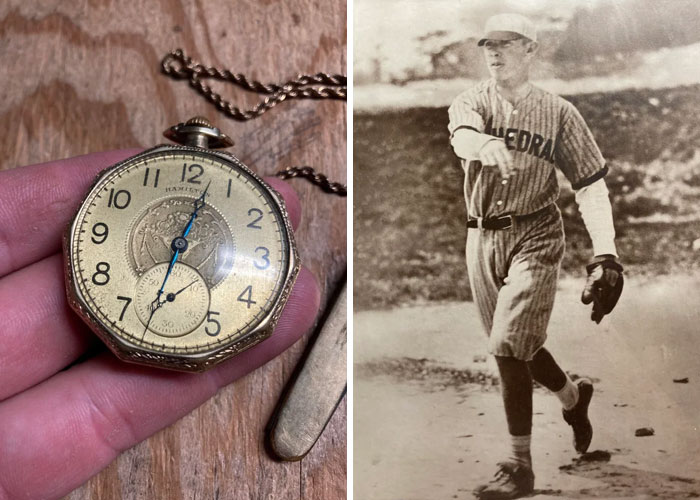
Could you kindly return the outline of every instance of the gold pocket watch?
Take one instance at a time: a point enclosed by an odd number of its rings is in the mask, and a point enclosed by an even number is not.
[[[270,337],[299,272],[299,262],[291,225],[281,196],[233,155],[211,149],[232,146],[232,141],[205,119],[197,117],[168,129],[165,136],[181,145],[159,145],[101,171],[65,234],[64,247],[67,294],[72,308],[121,360],[184,371],[201,372]]]

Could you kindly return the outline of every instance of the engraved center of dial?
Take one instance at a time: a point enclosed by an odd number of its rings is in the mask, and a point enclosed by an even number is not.
[[[154,201],[144,208],[137,217],[130,232],[128,244],[128,255],[132,268],[137,274],[141,274],[157,263],[170,260],[171,252],[177,249],[182,252],[181,261],[199,270],[208,286],[212,288],[222,281],[229,273],[232,267],[235,253],[235,244],[227,223],[219,211],[208,203],[199,212],[193,224],[192,229],[186,240],[180,236],[192,213],[193,198],[182,196],[174,196]]]
[[[159,289],[167,272],[169,263],[163,262],[152,267],[139,278],[136,288],[136,310],[138,318],[145,327],[148,323],[148,330],[160,336],[167,337],[177,337],[185,335],[196,329],[206,317],[209,309],[210,297],[209,290],[205,281],[197,270],[181,262],[176,262],[173,268],[164,290],[159,299],[162,304],[154,313],[149,325],[149,319]]]

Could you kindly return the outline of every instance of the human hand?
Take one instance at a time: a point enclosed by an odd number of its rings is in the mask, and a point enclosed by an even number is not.
[[[503,141],[498,139],[493,139],[485,143],[479,151],[479,159],[484,166],[497,166],[499,169],[503,178],[508,177],[513,174],[515,170],[514,168],[513,157]]]
[[[286,307],[272,336],[254,347],[202,374],[179,373],[120,362],[72,311],[66,302],[61,249],[62,234],[98,171],[140,151],[134,149],[95,154],[0,172],[0,500],[20,498],[59,499],[105,467],[122,452],[184,416],[211,397],[221,388],[273,358],[299,339],[313,324],[320,301],[318,285],[309,271],[302,268]],[[292,224],[297,227],[300,217],[300,205],[292,189],[279,179],[266,179],[285,199]]]

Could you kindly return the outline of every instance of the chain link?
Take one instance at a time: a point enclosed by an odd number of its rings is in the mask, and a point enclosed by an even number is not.
[[[186,55],[182,49],[176,49],[165,56],[161,62],[162,72],[174,79],[188,79],[192,87],[219,110],[229,117],[239,121],[247,121],[258,117],[276,105],[288,99],[328,99],[347,100],[347,76],[338,74],[318,73],[311,75],[301,74],[281,85],[275,84],[265,84],[255,80],[248,79],[245,75],[214,67],[201,65]],[[228,82],[249,91],[267,96],[250,110],[242,110],[225,99],[201,80],[205,78]],[[345,197],[347,193],[346,185],[329,181],[325,175],[316,172],[311,166],[289,167],[277,173],[278,178],[286,179],[296,177],[305,178],[319,187],[325,192]]]
[[[161,62],[162,70],[165,74],[175,79],[188,79],[191,86],[226,115],[238,121],[246,121],[257,117],[283,101],[289,99],[330,99],[347,100],[347,79],[345,75],[321,73],[310,75],[300,74],[295,78],[281,85],[275,84],[265,84],[255,80],[249,80],[245,75],[224,69],[202,65],[185,55],[181,49],[177,49],[166,55]],[[232,83],[246,90],[267,96],[253,108],[249,110],[242,110],[226,100],[201,80],[205,78],[209,78]]]
[[[285,169],[276,173],[276,176],[286,180],[290,178],[299,177],[305,178],[315,185],[319,186],[324,192],[337,195],[343,197],[347,197],[347,189],[345,185],[337,182],[329,181],[327,177],[324,174],[318,173],[310,166],[303,166],[301,167],[288,167]]]

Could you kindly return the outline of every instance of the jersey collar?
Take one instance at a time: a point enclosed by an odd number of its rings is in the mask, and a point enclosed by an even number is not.
[[[518,110],[519,121],[527,116],[532,110],[536,108],[544,96],[544,91],[531,83],[533,82],[528,82],[529,86],[529,90],[526,96],[520,99],[513,107]],[[495,80],[492,77],[489,82],[488,90],[493,106],[492,112],[494,112],[498,109],[502,109],[502,104],[505,99],[498,90]]]

